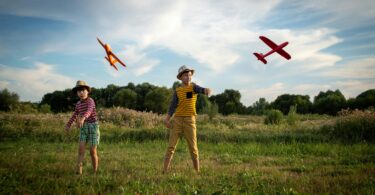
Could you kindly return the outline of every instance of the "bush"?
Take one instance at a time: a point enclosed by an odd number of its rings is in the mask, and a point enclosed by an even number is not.
[[[218,105],[215,103],[210,103],[209,101],[208,105],[207,105],[203,108],[202,113],[204,113],[208,115],[209,116],[209,120],[212,121],[214,117],[218,114]]]
[[[138,128],[154,128],[159,126],[163,126],[163,121],[164,117],[161,115],[155,113],[149,112],[142,112],[124,108],[116,107],[118,108],[106,109],[98,109],[98,114],[99,122],[102,123],[113,123],[114,125],[118,125],[123,127]]]
[[[51,113],[51,109],[50,105],[46,104],[42,104],[41,106],[40,104],[39,111],[41,113],[45,113],[43,114],[50,113]]]
[[[4,89],[0,91],[0,110],[3,111],[7,111],[11,110],[14,106],[18,104],[19,98],[18,94],[9,92],[7,89]]]
[[[287,123],[290,125],[296,125],[297,122],[299,117],[297,113],[297,105],[293,106],[291,106],[288,113],[287,118]]]
[[[351,111],[346,110],[339,112],[339,117],[334,125],[322,127],[322,131],[333,139],[335,139],[346,142],[359,142],[364,141],[371,142],[375,142],[375,112],[371,111],[361,111],[357,110]]]
[[[267,124],[280,124],[283,117],[283,116],[282,112],[278,110],[273,109],[269,111],[266,116],[264,123]]]
[[[28,102],[22,102],[18,103],[13,106],[10,111],[14,113],[23,113],[21,114],[30,113],[36,113],[38,112],[37,108],[37,104],[35,104]]]

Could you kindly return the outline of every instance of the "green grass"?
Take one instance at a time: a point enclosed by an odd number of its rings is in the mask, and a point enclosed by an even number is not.
[[[0,157],[1,193],[92,193],[185,193],[227,193],[257,192],[264,193],[287,193],[291,192],[306,193],[358,193],[363,194],[374,193],[375,171],[374,163],[375,155],[375,150],[372,145],[364,144],[346,145],[330,144],[275,144],[267,145],[256,143],[235,144],[231,143],[212,144],[203,142],[199,143],[202,168],[199,175],[193,171],[185,141],[181,141],[179,145],[169,174],[165,175],[161,173],[164,153],[167,145],[166,141],[148,141],[140,143],[131,141],[115,143],[102,143],[98,149],[100,158],[100,170],[97,176],[93,176],[89,155],[86,155],[83,175],[79,176],[74,173],[77,147],[77,143],[55,143],[20,140],[9,142],[3,142],[0,147]]]
[[[57,115],[18,115],[3,113],[0,118],[0,194],[52,194],[77,194],[148,194],[240,194],[244,193],[259,194],[375,194],[375,144],[359,141],[347,143],[332,139],[331,135],[325,135],[321,127],[328,125],[335,125],[336,117],[305,116],[293,126],[283,123],[279,125],[263,125],[264,117],[231,115],[226,117],[219,116],[210,122],[207,116],[198,116],[198,146],[200,151],[201,169],[200,175],[194,172],[185,140],[181,139],[171,166],[171,170],[167,175],[162,175],[163,158],[167,145],[168,132],[162,125],[162,117],[156,115],[148,116],[143,112],[139,124],[145,124],[149,120],[160,120],[151,124],[132,128],[126,120],[135,121],[118,115],[113,121],[106,117],[100,125],[102,138],[98,149],[99,159],[99,172],[96,176],[92,174],[91,161],[87,150],[83,176],[75,175],[75,169],[78,145],[78,131],[74,130],[68,134],[63,131],[64,123],[68,120],[69,114]],[[106,111],[108,116],[111,111]]]

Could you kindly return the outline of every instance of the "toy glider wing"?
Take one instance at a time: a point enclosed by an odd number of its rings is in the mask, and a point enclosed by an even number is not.
[[[126,67],[125,63],[122,62],[116,55],[112,53],[112,57],[115,58],[115,62],[119,62],[122,66]]]
[[[291,58],[290,54],[286,52],[286,51],[281,48],[285,47],[288,43],[289,42],[286,42],[280,45],[275,44],[275,43],[266,37],[264,36],[260,36],[259,38],[273,50],[274,50],[279,54],[288,60],[291,59]]]
[[[105,45],[97,36],[98,43],[99,42],[103,47],[104,48],[105,48],[106,50]]]
[[[284,49],[280,49],[276,51],[276,52],[288,60],[291,59],[291,58],[290,54],[283,50]]]
[[[266,37],[262,36],[259,37],[259,38],[270,47],[272,48],[270,49],[275,49],[279,46],[277,45],[272,41]]]

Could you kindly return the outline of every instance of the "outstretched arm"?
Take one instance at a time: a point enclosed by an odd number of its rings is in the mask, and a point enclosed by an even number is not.
[[[195,93],[199,93],[204,94],[208,96],[211,95],[212,90],[209,88],[204,88],[200,86],[195,84],[193,88],[193,89]]]
[[[70,128],[72,124],[76,119],[78,115],[78,110],[76,106],[75,110],[70,119],[66,125],[65,129],[67,132]]]

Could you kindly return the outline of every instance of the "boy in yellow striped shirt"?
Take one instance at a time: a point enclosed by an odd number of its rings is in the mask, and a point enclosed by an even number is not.
[[[207,88],[203,88],[191,82],[192,75],[194,74],[194,70],[187,67],[188,66],[182,65],[178,71],[177,78],[182,81],[182,86],[178,87],[174,92],[172,102],[171,102],[167,116],[165,120],[165,124],[167,128],[170,128],[169,140],[169,144],[165,156],[163,173],[167,172],[177,144],[179,139],[180,133],[184,135],[189,147],[190,154],[193,162],[194,169],[198,172],[200,171],[199,162],[199,157],[197,144],[196,127],[196,106],[197,94],[199,93],[207,95],[211,95],[211,89]],[[173,115],[173,125],[171,129],[170,120]]]

